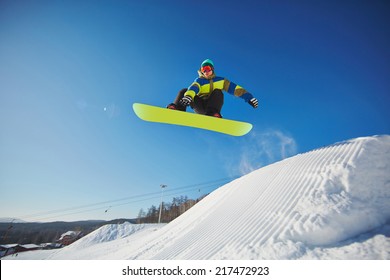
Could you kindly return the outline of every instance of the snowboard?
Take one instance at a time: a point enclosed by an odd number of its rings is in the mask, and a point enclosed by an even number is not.
[[[133,109],[136,115],[141,119],[145,121],[161,123],[184,126],[208,130],[230,135],[235,136],[242,136],[248,133],[252,128],[252,124],[245,122],[220,118],[193,113],[180,111],[138,103],[133,103]]]

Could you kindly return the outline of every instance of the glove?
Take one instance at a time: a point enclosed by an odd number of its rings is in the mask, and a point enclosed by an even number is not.
[[[248,101],[248,102],[253,108],[257,108],[258,106],[258,100],[255,98],[253,98]]]
[[[192,101],[192,98],[189,96],[185,96],[180,100],[180,104],[183,106],[189,106]]]

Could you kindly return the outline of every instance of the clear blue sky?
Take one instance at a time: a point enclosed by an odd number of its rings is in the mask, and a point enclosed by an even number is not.
[[[193,197],[209,192],[229,179],[292,155],[355,137],[390,133],[390,28],[389,19],[390,5],[388,1],[230,1],[156,1],[22,1],[0,0],[0,217],[16,217],[28,220],[68,220],[129,218],[136,217],[140,209],[159,204],[160,184],[168,184],[165,201],[179,195]],[[165,106],[173,100],[178,90],[191,84],[196,77],[199,65],[207,57],[214,61],[217,75],[224,76],[245,88],[260,100],[259,108],[255,110],[240,99],[226,94],[223,117],[251,122],[255,127],[250,134],[239,138],[196,129],[143,122],[133,114],[131,106],[136,102]]]

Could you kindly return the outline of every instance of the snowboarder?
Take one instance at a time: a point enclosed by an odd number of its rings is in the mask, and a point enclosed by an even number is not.
[[[194,109],[195,113],[207,115],[221,118],[221,111],[224,101],[223,91],[243,99],[254,108],[258,108],[258,100],[250,93],[238,85],[222,77],[216,76],[214,70],[214,63],[209,59],[207,59],[202,62],[200,69],[198,71],[199,77],[187,88],[180,90],[174,102],[169,104],[166,108],[175,110],[186,111],[187,105]]]

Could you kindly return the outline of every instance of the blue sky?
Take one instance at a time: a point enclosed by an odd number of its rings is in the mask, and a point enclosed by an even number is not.
[[[350,138],[390,133],[390,55],[390,27],[388,15],[390,6],[388,1],[208,1],[17,1],[1,0],[0,5],[0,185],[0,217],[14,217],[39,221],[129,218],[136,217],[139,210],[160,202],[160,184],[166,184],[165,200],[169,201],[172,196],[187,195],[192,198],[209,192],[231,179],[281,159]],[[143,122],[132,113],[131,105],[136,102],[166,106],[181,88],[189,86],[196,77],[199,65],[207,57],[214,61],[217,75],[223,76],[244,87],[260,100],[259,108],[255,110],[238,98],[226,94],[223,117],[251,122],[254,126],[252,133],[239,138],[196,129]]]

